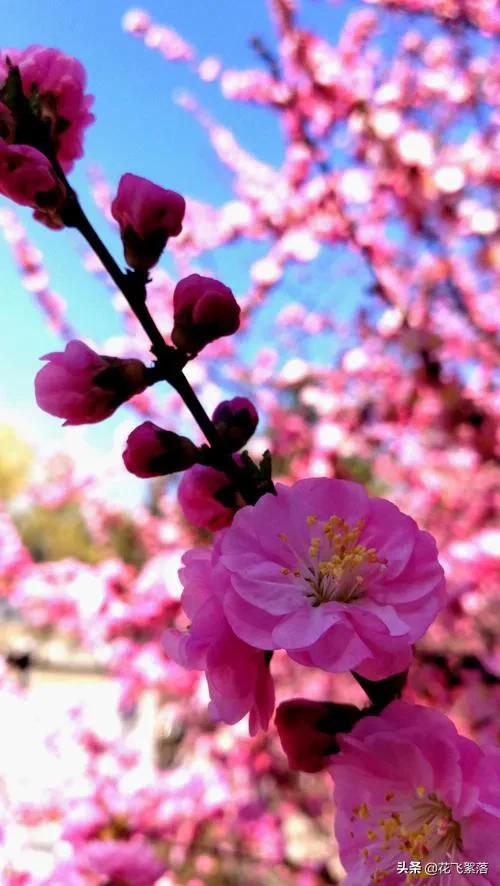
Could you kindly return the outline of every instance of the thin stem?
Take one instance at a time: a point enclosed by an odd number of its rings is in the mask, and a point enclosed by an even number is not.
[[[230,451],[228,451],[217,429],[211,420],[182,370],[186,361],[179,351],[166,343],[146,304],[146,277],[132,272],[124,273],[119,266],[93,227],[81,206],[75,193],[69,185],[61,169],[57,169],[58,173],[62,178],[68,190],[68,199],[64,217],[66,224],[78,230],[98,257],[115,284],[122,293],[134,314],[151,342],[151,350],[157,360],[159,374],[178,392],[186,406],[204,434],[212,449],[217,463],[247,503],[255,504],[262,492],[247,474],[236,463]]]
[[[208,441],[215,455],[220,467],[235,486],[248,504],[255,504],[262,494],[253,483],[246,473],[239,468],[232,456],[223,445],[218,431],[206,412],[202,404],[182,371],[181,371],[167,379],[179,394]]]
[[[153,354],[160,360],[167,360],[171,365],[177,354],[176,350],[167,344],[151,315],[145,303],[146,289],[145,280],[133,274],[127,274],[122,271],[93,227],[84,212],[75,195],[70,197],[70,205],[65,220],[79,231],[96,254],[116,285],[121,291],[151,342]]]

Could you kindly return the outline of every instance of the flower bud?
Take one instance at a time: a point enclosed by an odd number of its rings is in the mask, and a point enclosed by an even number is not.
[[[55,49],[38,45],[31,45],[24,50],[8,49],[0,52],[0,97],[13,113],[16,132],[13,140],[24,146],[29,145],[45,153],[48,138],[63,171],[69,172],[77,158],[82,157],[84,131],[94,118],[90,111],[93,99],[90,95],[85,94],[86,74],[78,60]]]
[[[195,355],[208,343],[218,338],[232,334],[239,328],[240,309],[231,290],[219,281],[195,273],[178,282],[174,292],[174,325],[172,333],[172,340],[176,347],[188,354]]]
[[[138,477],[145,478],[160,476],[186,470],[196,463],[198,449],[188,438],[161,428],[147,420],[132,431],[127,440],[126,448],[123,453],[123,460],[128,471]]]
[[[183,475],[178,490],[178,500],[186,520],[198,528],[204,528],[214,532],[230,524],[234,514],[237,509],[236,494],[225,474],[211,467],[202,465],[195,465]]]
[[[36,210],[37,219],[48,223],[50,227],[64,227],[58,213],[66,197],[65,189],[53,169],[48,159],[36,149],[26,145],[10,145],[0,139],[0,193],[22,206],[29,206]]]
[[[250,400],[243,397],[236,397],[231,400],[223,401],[217,406],[212,416],[212,420],[216,426],[219,433],[225,442],[233,452],[244,446],[253,434],[258,424],[258,413]]]
[[[287,756],[291,769],[312,773],[320,771],[327,765],[329,756],[338,751],[336,734],[340,732],[349,732],[358,720],[363,716],[363,712],[353,705],[330,703],[297,698],[286,701],[280,704],[276,712],[275,721],[283,749]]]
[[[137,270],[147,271],[157,263],[169,237],[178,235],[182,229],[182,223],[185,211],[185,199],[177,193],[163,188],[142,177],[127,173],[121,177],[117,194],[111,206],[111,213],[119,225],[127,264]]]
[[[123,359],[99,355],[81,341],[70,341],[63,352],[56,352],[45,355],[42,359],[49,361],[37,374],[35,381],[35,395],[39,407],[50,414],[65,419],[64,425],[77,425],[95,423],[107,418],[123,403],[131,397],[143,391],[148,385],[147,369],[141,361],[136,359]]]

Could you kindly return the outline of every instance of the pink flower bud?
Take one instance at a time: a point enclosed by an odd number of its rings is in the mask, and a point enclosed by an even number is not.
[[[186,520],[197,527],[216,531],[230,524],[237,507],[234,490],[225,474],[211,467],[200,465],[195,465],[183,475],[178,490],[178,500]]]
[[[141,478],[147,478],[169,474],[188,469],[197,461],[197,448],[188,438],[161,428],[147,420],[132,431],[127,440],[126,448],[123,453],[123,459],[126,467],[129,472]]]
[[[194,355],[210,342],[218,338],[232,334],[239,328],[240,309],[231,290],[219,281],[195,273],[178,282],[174,292],[174,327],[172,333],[172,340],[179,349],[189,354]]]
[[[182,229],[182,223],[185,211],[185,199],[175,191],[167,190],[141,177],[128,173],[121,177],[117,194],[111,206],[112,215],[119,225],[124,248],[125,258],[129,266],[135,269],[147,271],[157,263],[169,237],[178,235]]]
[[[93,98],[85,93],[86,72],[78,60],[55,49],[32,44],[24,50],[11,49],[0,52],[0,86],[4,85],[9,75],[9,63],[19,69],[22,91],[31,102],[35,117],[44,123],[49,133],[59,162],[65,172],[70,171],[76,159],[82,156],[84,129],[95,119],[90,112]],[[39,131],[27,131],[24,119],[22,133],[16,133],[16,141],[38,147]],[[11,109],[16,117],[16,107],[11,104]],[[10,100],[4,96],[4,103]]]
[[[251,401],[243,397],[236,397],[231,400],[224,401],[219,404],[212,415],[212,419],[223,439],[232,451],[236,451],[246,444],[256,429],[258,422],[258,414]]]
[[[275,721],[283,749],[288,758],[290,768],[311,773],[320,771],[327,765],[329,756],[338,750],[335,735],[339,732],[349,732],[364,714],[359,709],[352,705],[321,702],[298,698],[286,701],[280,704],[276,712]]]
[[[123,359],[99,355],[81,341],[70,341],[63,352],[56,352],[45,355],[42,359],[49,361],[37,374],[35,381],[35,395],[39,407],[50,414],[65,419],[64,425],[78,425],[98,422],[109,417],[124,402],[147,387],[147,370],[143,363],[136,359]]]
[[[50,222],[49,226],[59,228],[64,225],[57,214],[65,199],[65,189],[55,173],[48,159],[36,149],[26,145],[9,145],[0,139],[0,193],[19,204],[35,208],[38,220]]]

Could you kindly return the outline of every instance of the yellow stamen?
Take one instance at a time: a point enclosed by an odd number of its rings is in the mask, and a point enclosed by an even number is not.
[[[324,522],[319,533],[311,537],[306,558],[288,566],[293,575],[303,581],[305,595],[314,607],[333,601],[347,603],[357,600],[364,592],[364,587],[369,578],[374,566],[386,566],[386,560],[379,558],[375,549],[366,547],[358,542],[365,522],[361,518],[351,525],[344,519],[333,514],[329,519]],[[319,523],[317,515],[309,515],[305,520],[309,528]],[[277,537],[284,542],[290,541],[285,533],[279,533]],[[282,575],[290,574],[282,569]]]

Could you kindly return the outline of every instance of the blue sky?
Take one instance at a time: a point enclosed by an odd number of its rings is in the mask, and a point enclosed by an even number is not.
[[[95,123],[87,130],[85,155],[70,176],[91,218],[121,262],[120,242],[94,207],[86,191],[89,166],[99,164],[109,182],[116,183],[123,172],[135,172],[192,197],[220,204],[232,198],[230,175],[217,159],[201,126],[173,100],[177,91],[190,90],[218,121],[232,129],[242,146],[269,164],[278,166],[282,159],[283,142],[276,117],[265,109],[224,100],[218,84],[202,84],[187,65],[170,63],[122,29],[123,16],[133,5],[125,0],[55,0],[49,4],[34,0],[2,4],[2,47],[24,47],[32,43],[54,46],[81,59],[88,73],[88,90],[95,95]],[[0,235],[0,326],[3,332],[0,353],[0,421],[16,410],[35,445],[50,448],[64,442],[75,450],[89,442],[103,458],[109,454],[111,438],[123,419],[134,420],[126,410],[101,425],[62,432],[59,421],[39,412],[34,401],[33,378],[39,366],[38,356],[60,347],[61,341],[47,328],[31,297],[23,289],[7,248]],[[258,67],[260,63],[250,45],[250,37],[257,35],[273,48],[274,35],[265,0],[150,0],[143,5],[155,21],[172,27],[197,49],[199,59],[212,54],[221,58],[226,68]],[[32,221],[28,210],[18,212],[34,243],[43,250],[52,285],[68,302],[70,320],[82,335],[101,341],[121,330],[105,287],[84,271],[79,253],[83,248],[77,234],[71,231],[51,232]],[[305,270],[299,266],[287,273],[283,284],[254,327],[254,338],[245,345],[243,352],[250,361],[256,341],[269,341],[272,316],[276,307],[298,296],[313,304],[316,299],[335,304],[336,313],[350,314],[370,280],[355,256],[341,247],[323,250],[314,270],[314,289],[303,282]],[[359,1],[302,0],[300,22],[335,43],[348,13],[370,7]],[[246,289],[250,259],[265,253],[266,244],[226,247],[202,262],[238,293]],[[382,16],[391,24],[378,35],[384,51],[393,49],[409,20],[404,15],[389,14]],[[327,361],[335,357],[334,343],[320,344],[317,339],[309,342],[306,356]],[[138,495],[143,486],[128,478],[125,499]],[[343,162],[342,151],[335,149],[335,163]],[[433,29],[424,19],[423,32]]]
[[[116,182],[123,171],[134,171],[178,191],[219,204],[231,197],[230,176],[215,157],[199,124],[172,100],[176,90],[191,89],[216,118],[233,129],[243,145],[268,163],[280,164],[283,144],[275,118],[265,110],[223,100],[217,84],[201,84],[189,68],[181,64],[169,64],[157,53],[146,49],[142,42],[123,32],[122,15],[132,7],[126,0],[57,0],[49,5],[36,0],[23,0],[2,6],[2,45],[7,48],[37,43],[58,47],[80,59],[88,71],[89,91],[95,94],[96,122],[87,130],[85,155],[71,176],[94,222],[120,257],[120,246],[85,195],[87,171],[92,161],[100,165],[109,179]],[[44,440],[59,439],[59,421],[41,415],[34,404],[33,377],[39,365],[38,355],[58,348],[60,340],[47,329],[30,296],[22,288],[5,243],[0,236],[0,322],[2,330],[0,405],[18,408]],[[198,49],[199,56],[219,55],[227,66],[242,67],[259,65],[249,40],[256,33],[272,46],[273,32],[264,0],[152,0],[145,6],[155,21],[172,26]],[[99,339],[112,334],[119,329],[106,289],[84,272],[78,253],[81,246],[74,231],[50,232],[32,221],[28,210],[19,211],[34,243],[42,248],[53,288],[64,296],[69,306],[69,318],[82,334]],[[341,11],[331,5],[304,0],[303,19],[334,40],[348,10],[363,4],[344,3]],[[237,247],[214,257],[214,269],[237,291],[246,288],[249,254]],[[108,424],[88,429],[88,439],[99,447],[107,447]],[[265,316],[260,325],[265,335]]]

